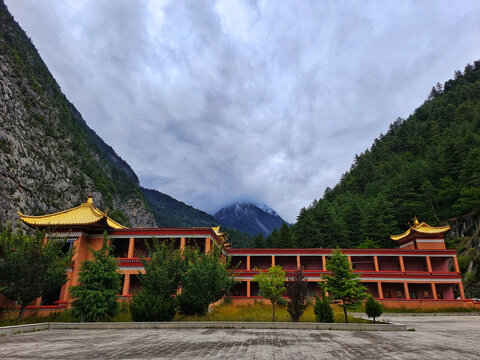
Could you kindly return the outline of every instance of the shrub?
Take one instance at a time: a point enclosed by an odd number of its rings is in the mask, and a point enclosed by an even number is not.
[[[330,300],[326,295],[324,289],[322,289],[322,297],[315,296],[314,314],[315,312],[317,322],[330,323],[334,323],[334,316]]]
[[[130,307],[131,314],[133,321],[172,321],[176,314],[177,305],[174,297],[164,297],[153,294],[147,291],[141,291],[134,295]]]
[[[376,318],[380,316],[383,312],[383,307],[379,302],[375,301],[373,297],[369,296],[366,302],[365,307],[365,311],[368,317],[372,317],[375,324],[375,322]]]
[[[278,299],[277,302],[278,306],[281,307],[285,307],[287,304],[287,300],[284,298],[282,297]]]
[[[289,277],[290,282],[287,282],[287,295],[289,299],[287,310],[293,322],[298,322],[304,312],[306,308],[306,296],[308,285],[306,280],[301,269],[298,269],[293,276]]]
[[[133,321],[172,321],[176,313],[177,307],[175,296],[180,288],[181,279],[182,275],[185,271],[185,262],[180,252],[173,249],[172,244],[159,243],[158,239],[153,239],[153,250],[150,261],[141,256],[141,260],[145,270],[145,274],[138,275],[142,284],[142,290],[133,296],[130,308]],[[150,253],[151,247],[146,240],[146,247]]]
[[[233,285],[233,279],[227,269],[230,265],[229,260],[225,263],[220,259],[220,254],[218,249],[214,248],[212,252],[207,254],[199,254],[197,250],[189,251],[185,250],[186,270],[181,278],[182,289],[181,294],[177,296],[177,299],[180,312],[185,315],[206,315],[209,305],[219,300],[228,293]]]
[[[103,245],[101,249],[97,251],[90,249],[94,260],[86,260],[82,262],[79,279],[79,285],[71,287],[70,291],[74,298],[75,298],[71,312],[74,317],[83,321],[104,321],[109,320],[117,314],[119,310],[119,306],[116,296],[121,288],[121,282],[116,259],[110,255],[112,247],[108,245],[108,240],[105,232]]]

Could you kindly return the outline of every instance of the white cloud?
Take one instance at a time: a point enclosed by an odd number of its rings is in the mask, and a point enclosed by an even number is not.
[[[399,116],[406,117],[425,99],[432,85],[452,77],[454,71],[477,58],[480,46],[479,3],[447,1],[280,2],[258,1],[161,1],[135,2],[125,0],[107,1],[52,1],[6,0],[8,7],[32,40],[67,96],[77,107],[89,125],[133,167],[144,186],[151,187],[211,213],[232,201],[246,199],[266,203],[292,223],[301,208],[322,195],[326,186],[332,187],[350,166],[355,153],[360,153]]]

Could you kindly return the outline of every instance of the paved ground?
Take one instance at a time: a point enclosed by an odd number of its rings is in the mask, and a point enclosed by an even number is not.
[[[450,359],[480,359],[480,316],[439,316],[435,317],[391,316],[393,322],[407,324],[417,330],[402,332],[294,330],[199,329],[111,330],[51,330],[0,337],[0,359],[64,359],[68,358],[83,359],[113,358],[134,359],[275,359]]]

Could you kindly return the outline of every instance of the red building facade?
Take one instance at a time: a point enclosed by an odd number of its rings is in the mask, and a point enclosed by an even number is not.
[[[115,222],[93,205],[91,197],[87,202],[75,208],[54,214],[42,216],[28,216],[19,214],[22,221],[30,226],[41,229],[55,227],[55,233],[49,235],[63,239],[76,251],[68,273],[68,281],[57,293],[36,301],[30,308],[50,310],[69,307],[72,301],[68,288],[77,284],[81,262],[90,257],[89,248],[98,249],[102,246],[104,230],[115,246],[114,254],[118,260],[119,269],[123,276],[123,287],[118,299],[127,300],[141,287],[136,275],[144,271],[139,256],[149,257],[145,241],[153,238],[171,240],[178,249],[194,246],[207,253],[214,247],[219,248],[223,255],[232,257],[232,272],[237,282],[230,294],[235,304],[248,303],[260,298],[257,284],[252,277],[274,265],[280,265],[288,273],[302,268],[309,285],[309,297],[319,293],[318,283],[326,272],[326,263],[333,250],[317,248],[307,249],[246,249],[230,248],[223,233],[217,228],[204,227],[192,228],[126,228]],[[443,235],[449,227],[432,227],[416,220],[404,234],[392,236],[393,240],[398,241],[399,247],[395,249],[341,249],[348,258],[352,267],[372,296],[390,306],[412,307],[427,306],[454,307],[473,307],[473,302],[465,297],[455,250],[446,250]]]

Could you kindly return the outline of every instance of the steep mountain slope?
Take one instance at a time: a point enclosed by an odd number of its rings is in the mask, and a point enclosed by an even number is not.
[[[143,193],[159,227],[172,227],[193,226],[197,227],[208,226],[217,226],[217,222],[212,215],[196,209],[167,195],[154,190],[141,188],[142,192]]]
[[[85,201],[89,193],[93,193],[95,203],[102,209],[110,209],[109,215],[123,223],[135,226],[153,226],[155,222],[139,189],[137,177],[128,164],[124,161],[88,127],[79,113],[63,94],[30,40],[9,13],[4,3],[0,2],[0,221],[3,225],[8,220],[17,222],[16,210],[31,214],[49,213],[77,205]]]
[[[301,211],[293,228],[300,246],[341,247],[357,246],[368,237],[380,246],[392,246],[389,235],[403,232],[414,216],[433,225],[438,225],[452,218],[469,213],[478,213],[480,209],[480,61],[475,61],[474,65],[466,65],[464,72],[456,71],[454,79],[435,86],[426,101],[407,120],[399,119],[391,124],[389,131],[375,140],[371,148],[356,157],[353,165],[333,189],[327,189],[320,200],[315,200],[309,208]]]
[[[225,226],[240,230],[252,236],[261,233],[265,236],[269,235],[273,230],[275,228],[280,228],[285,221],[274,211],[265,205],[260,206],[260,207],[252,203],[245,202],[243,203],[236,203],[223,208],[217,212],[214,216],[218,223]]]

